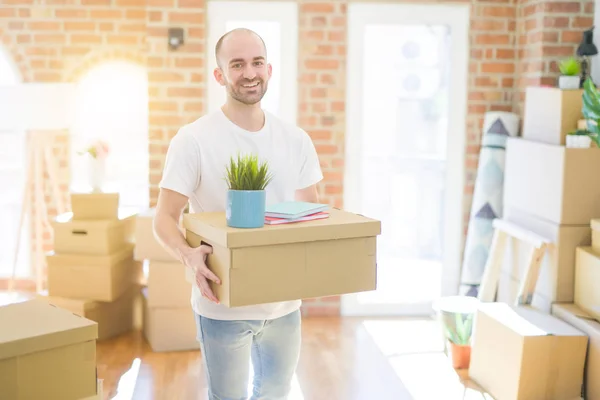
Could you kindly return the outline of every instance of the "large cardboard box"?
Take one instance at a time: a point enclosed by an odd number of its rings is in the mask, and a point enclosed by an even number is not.
[[[583,90],[563,90],[553,87],[536,87],[526,87],[522,136],[524,139],[529,140],[557,145],[565,145],[567,133],[577,129],[578,122],[582,117],[582,100]]]
[[[129,244],[119,252],[109,255],[95,256],[76,254],[59,254],[52,252],[47,255],[47,278],[48,292],[50,296],[110,302],[117,299],[134,284],[139,283],[141,264],[133,260],[133,245]]]
[[[575,279],[574,298],[574,303],[589,314],[593,315],[596,319],[600,320],[600,254],[589,247],[578,247],[576,253]]]
[[[115,300],[111,302],[48,296],[46,291],[38,294],[38,298],[42,299],[56,306],[70,311],[87,319],[94,321],[98,323],[98,340],[106,340],[132,330],[134,319],[134,304],[136,296],[141,292],[141,286],[134,285],[122,295]]]
[[[557,303],[552,306],[552,314],[568,323],[588,336],[589,341],[586,359],[584,385],[584,399],[589,400],[600,400],[600,322],[587,313],[575,304],[571,303],[565,303],[561,304]]]
[[[153,221],[155,213],[155,209],[153,208],[139,213],[136,218],[135,231],[135,243],[134,258],[139,261],[150,260],[171,262],[178,260],[166,250],[164,248],[155,238],[153,230]]]
[[[115,220],[72,220],[72,213],[67,213],[57,216],[52,223],[54,231],[54,251],[58,253],[107,256],[121,250],[128,244],[133,243],[134,239],[135,217],[136,213],[132,211],[126,211],[120,210],[119,219]]]
[[[147,298],[149,307],[189,307],[191,303],[191,294],[192,288],[190,284],[186,279],[185,266],[179,262],[163,262],[150,260],[148,265]]]
[[[582,389],[585,362],[588,340],[587,335],[556,317],[529,307],[517,307],[502,303],[482,303],[476,313],[473,334],[469,377],[482,387],[496,400],[579,399]]]
[[[187,306],[172,307],[152,306],[148,305],[148,287],[142,290],[143,309],[142,328],[145,337],[154,352],[166,352],[199,350],[199,343],[197,337],[197,332],[195,315],[189,301]]]
[[[199,247],[203,241],[214,249],[207,259],[207,264],[220,279],[221,285],[210,284],[221,304],[232,307],[376,290],[376,240],[381,231],[380,221],[337,209],[331,209],[329,218],[292,224],[277,225],[254,229],[243,229],[227,227],[225,212],[200,213],[183,215],[187,242],[193,247]]]
[[[546,251],[541,264],[534,296],[539,298],[538,306],[545,302],[542,308],[549,311],[552,302],[572,302],[574,298],[574,289],[576,250],[577,246],[588,246],[591,242],[591,230],[588,224],[573,226],[559,225],[522,212],[513,208],[505,207],[503,219],[512,222],[549,240],[553,243]],[[517,239],[512,239],[507,241],[506,249],[503,254],[502,272],[519,282],[523,277],[531,249],[531,245]]]
[[[0,400],[79,400],[97,394],[96,350],[97,323],[76,315],[71,312],[52,305],[43,300],[35,299],[0,307]]]
[[[72,215],[72,221],[87,220],[118,220],[119,202],[120,198],[118,192],[110,193],[95,192],[91,193],[70,193]]]
[[[542,143],[515,137],[507,139],[504,182],[504,207],[510,207],[557,224],[566,225],[589,225],[591,219],[600,216],[600,179],[597,179],[596,171],[600,170],[600,148],[580,149]]]

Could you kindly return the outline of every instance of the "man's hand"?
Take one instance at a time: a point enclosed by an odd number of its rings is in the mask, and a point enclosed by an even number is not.
[[[212,247],[207,245],[201,245],[201,246],[187,250],[182,256],[185,265],[190,268],[194,273],[196,282],[203,296],[216,303],[219,304],[219,301],[211,289],[208,280],[210,280],[220,285],[221,283],[220,279],[210,270],[206,264],[207,256],[212,253]]]

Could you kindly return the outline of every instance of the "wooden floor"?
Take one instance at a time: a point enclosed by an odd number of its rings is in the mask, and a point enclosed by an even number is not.
[[[425,400],[492,399],[477,390],[474,384],[462,381],[459,373],[452,369],[444,353],[437,326],[433,320],[368,320],[345,318],[309,318],[303,320],[303,335],[301,359],[294,382],[294,388],[289,400],[392,400],[421,399]],[[139,330],[114,339],[98,342],[98,377],[104,380],[104,399],[127,400],[207,400],[204,374],[199,351],[164,353],[153,353]]]

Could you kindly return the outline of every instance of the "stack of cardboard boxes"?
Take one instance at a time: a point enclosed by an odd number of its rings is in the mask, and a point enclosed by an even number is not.
[[[197,340],[195,320],[191,304],[191,284],[187,282],[184,265],[163,248],[161,244],[155,239],[153,232],[153,221],[155,210],[151,209],[138,214],[136,223],[134,259],[144,263],[148,266],[147,287],[142,291],[143,333],[154,352],[173,351],[198,350],[200,345]]]
[[[133,257],[133,235],[136,212],[119,208],[119,193],[72,193],[71,197],[72,213],[58,216],[52,223],[54,231],[54,249],[47,257],[47,293],[41,296],[50,303],[73,312],[98,323],[98,340],[108,339],[131,330],[133,326],[134,301],[141,288],[140,283],[142,272],[141,263],[136,262]]]
[[[482,304],[476,315],[472,341],[472,354],[469,376],[497,399],[575,399],[600,400],[600,311],[600,235],[592,232],[600,213],[600,181],[595,175],[600,168],[600,150],[594,145],[589,148],[569,148],[565,146],[567,133],[577,129],[582,118],[582,90],[564,90],[548,87],[527,88],[522,137],[507,139],[503,218],[548,239],[551,243],[542,262],[531,306],[513,306],[531,249],[529,245],[516,239],[510,242],[505,254],[496,303]]]

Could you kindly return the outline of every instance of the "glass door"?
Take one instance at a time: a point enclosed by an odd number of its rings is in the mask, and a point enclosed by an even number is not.
[[[377,244],[378,286],[377,291],[342,296],[342,312],[346,315],[414,315],[431,313],[432,302],[438,297],[458,293],[463,229],[464,156],[466,123],[469,6],[390,4],[348,4],[348,72],[346,154],[344,193],[344,208],[382,221],[382,232]]]

